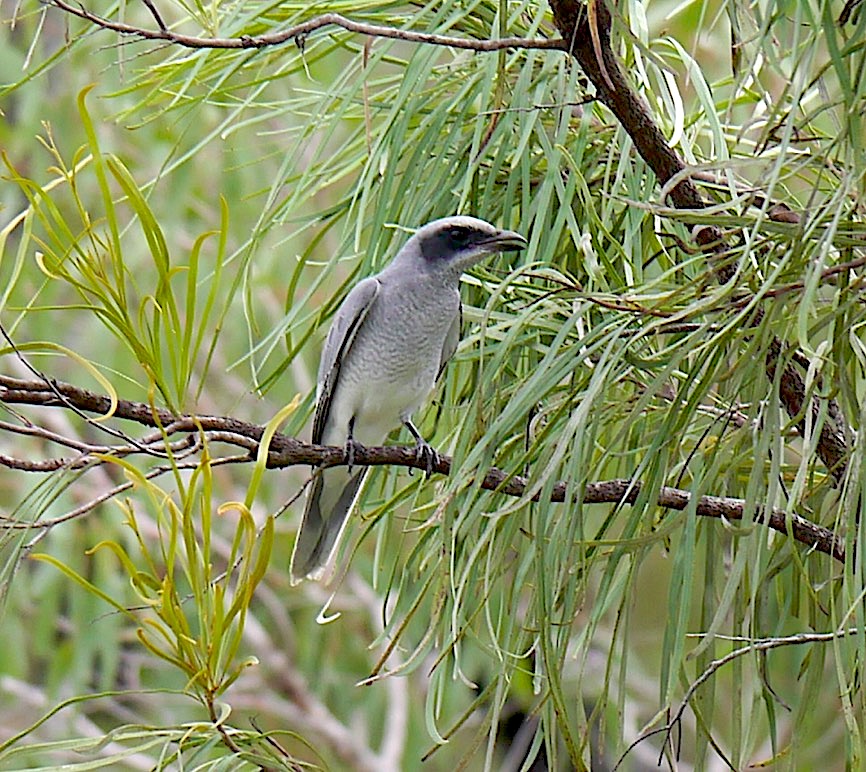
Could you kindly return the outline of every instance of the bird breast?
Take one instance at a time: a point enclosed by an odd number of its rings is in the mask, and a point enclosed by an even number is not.
[[[335,433],[344,432],[349,420],[355,417],[355,439],[366,445],[381,444],[389,432],[420,407],[434,387],[447,332],[459,311],[460,300],[457,288],[425,287],[421,282],[394,288],[385,283],[342,363],[333,406],[339,405],[341,415],[332,415]]]

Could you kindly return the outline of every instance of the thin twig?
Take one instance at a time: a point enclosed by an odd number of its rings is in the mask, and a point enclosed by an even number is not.
[[[151,436],[133,445],[95,445],[62,435],[43,427],[28,422],[23,426],[0,420],[0,431],[35,437],[79,451],[79,456],[72,458],[56,458],[37,461],[22,459],[6,455],[0,455],[0,465],[21,471],[44,472],[55,471],[61,468],[74,469],[93,464],[99,455],[104,455],[119,458],[138,453],[158,442],[157,455],[161,458],[165,456],[165,449],[169,450],[174,458],[182,458],[201,450],[201,443],[196,435],[191,434],[175,442],[166,444],[162,435]],[[221,432],[207,433],[207,439],[212,442],[227,441]],[[245,441],[233,436],[231,444],[243,445]],[[251,450],[257,449],[257,443],[251,440],[245,440]]]
[[[152,30],[98,16],[82,6],[73,5],[63,0],[45,0],[46,3],[104,29],[145,40],[161,41],[193,49],[260,49],[282,45],[288,42],[300,43],[311,33],[325,27],[336,26],[354,33],[421,44],[434,45],[483,52],[492,52],[511,49],[563,49],[564,41],[557,39],[529,39],[517,37],[479,40],[402,29],[381,25],[354,21],[334,12],[320,15],[276,33],[253,36],[246,35],[234,38],[207,38],[181,34],[166,28],[157,14],[158,30]]]
[[[824,280],[866,265],[866,255],[826,268],[820,272],[820,279]],[[799,280],[771,288],[760,293],[760,298],[774,298],[803,289],[807,283],[803,280]],[[746,307],[754,298],[749,295],[732,302],[734,307]],[[856,279],[857,284],[862,283],[862,277]]]
[[[712,661],[696,680],[688,688],[677,711],[668,723],[643,735],[629,745],[618,760],[613,769],[617,770],[631,750],[645,740],[658,734],[666,734],[665,745],[670,744],[670,737],[675,727],[680,724],[684,713],[699,687],[721,668],[732,661],[753,652],[762,652],[785,646],[829,642],[844,637],[861,633],[857,627],[825,633],[801,633],[790,636],[750,641],[748,645],[732,651],[722,657]]]
[[[143,0],[143,2],[150,12],[156,22],[159,29],[164,32],[167,31],[167,27],[158,10],[155,6],[152,0]]]
[[[0,514],[0,524],[4,529],[17,530],[49,530],[58,525],[84,516],[101,504],[134,487],[136,481],[127,481],[111,488],[79,506],[62,514],[50,519],[30,522]],[[188,462],[171,465],[160,465],[143,474],[144,479],[150,480],[175,470],[196,469],[199,464]],[[211,467],[250,461],[249,456],[228,456],[210,460]]]
[[[226,728],[224,721],[219,715],[215,703],[216,697],[209,689],[204,699],[212,724],[221,737],[223,742],[236,757],[240,758],[242,755],[242,750],[235,742],[230,733],[231,728]]]
[[[28,422],[24,426],[0,420],[0,431],[35,437],[73,449],[83,453],[111,452],[111,446],[105,445],[95,445],[62,435],[40,426]]]
[[[67,402],[64,396],[54,380],[48,377],[34,366],[24,356],[2,324],[0,324],[0,334],[6,341],[23,367],[39,379],[45,385],[45,391],[52,395],[87,422],[92,424],[95,428],[112,436],[120,438],[139,448],[143,452],[155,453],[153,451],[149,451],[134,439],[107,425],[94,421],[75,405]],[[108,406],[104,411],[107,415],[111,408],[111,403],[109,399]]]

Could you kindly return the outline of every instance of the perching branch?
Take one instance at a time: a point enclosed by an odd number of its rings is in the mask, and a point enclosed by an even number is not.
[[[557,39],[529,39],[514,37],[495,39],[477,40],[396,28],[387,26],[354,21],[336,13],[326,13],[276,33],[232,38],[212,38],[191,36],[175,32],[168,28],[152,4],[146,2],[159,28],[152,30],[98,16],[82,6],[73,5],[63,0],[45,0],[46,3],[93,24],[98,27],[143,40],[159,41],[196,49],[259,49],[277,46],[292,42],[302,45],[305,38],[313,32],[328,26],[337,26],[354,33],[415,43],[433,45],[484,52],[491,52],[510,49],[563,49],[564,41]]]
[[[197,437],[201,434],[208,443],[220,442],[244,449],[252,462],[264,433],[264,427],[224,416],[192,415],[177,416],[166,410],[130,400],[116,400],[69,383],[22,380],[0,374],[0,403],[72,408],[78,411],[130,421],[149,427],[162,426],[161,435],[167,438],[181,434]],[[675,510],[693,509],[696,515],[729,521],[751,520],[784,534],[816,551],[826,554],[841,562],[845,561],[845,545],[833,532],[796,514],[776,509],[760,509],[742,499],[704,495],[693,504],[691,492],[671,487],[662,487],[655,494],[657,506]],[[281,468],[295,465],[336,466],[346,464],[344,449],[310,444],[277,432],[271,440],[267,462],[268,468]],[[581,502],[585,504],[635,504],[642,489],[640,481],[617,479],[586,484],[582,492],[575,491],[574,485],[563,481],[554,486],[550,497],[553,502]],[[355,465],[375,466],[388,465],[425,470],[426,463],[417,457],[415,447],[389,446],[358,449],[353,456]],[[477,484],[482,488],[515,497],[524,496],[529,484],[527,478],[492,467]],[[446,476],[452,473],[452,460],[441,455],[433,471]],[[16,461],[14,468],[32,471],[47,471],[42,462]],[[86,454],[68,462],[80,464],[83,457],[92,463],[98,460]],[[136,446],[123,446],[123,455],[139,452]],[[84,507],[75,514],[80,517],[93,507]],[[154,446],[154,436],[147,437],[147,447]],[[6,457],[0,457],[0,464],[8,466]],[[72,519],[65,514],[58,521]]]

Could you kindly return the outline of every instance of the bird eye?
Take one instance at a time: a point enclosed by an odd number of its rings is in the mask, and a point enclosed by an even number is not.
[[[470,242],[470,232],[468,228],[457,226],[449,228],[448,235],[449,239],[454,246],[459,247],[464,247]]]

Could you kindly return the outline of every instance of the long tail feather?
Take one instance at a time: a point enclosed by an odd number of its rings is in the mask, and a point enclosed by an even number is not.
[[[292,555],[290,570],[292,584],[296,584],[306,578],[320,579],[338,543],[367,473],[366,467],[349,476],[343,468],[321,470],[314,478]]]

